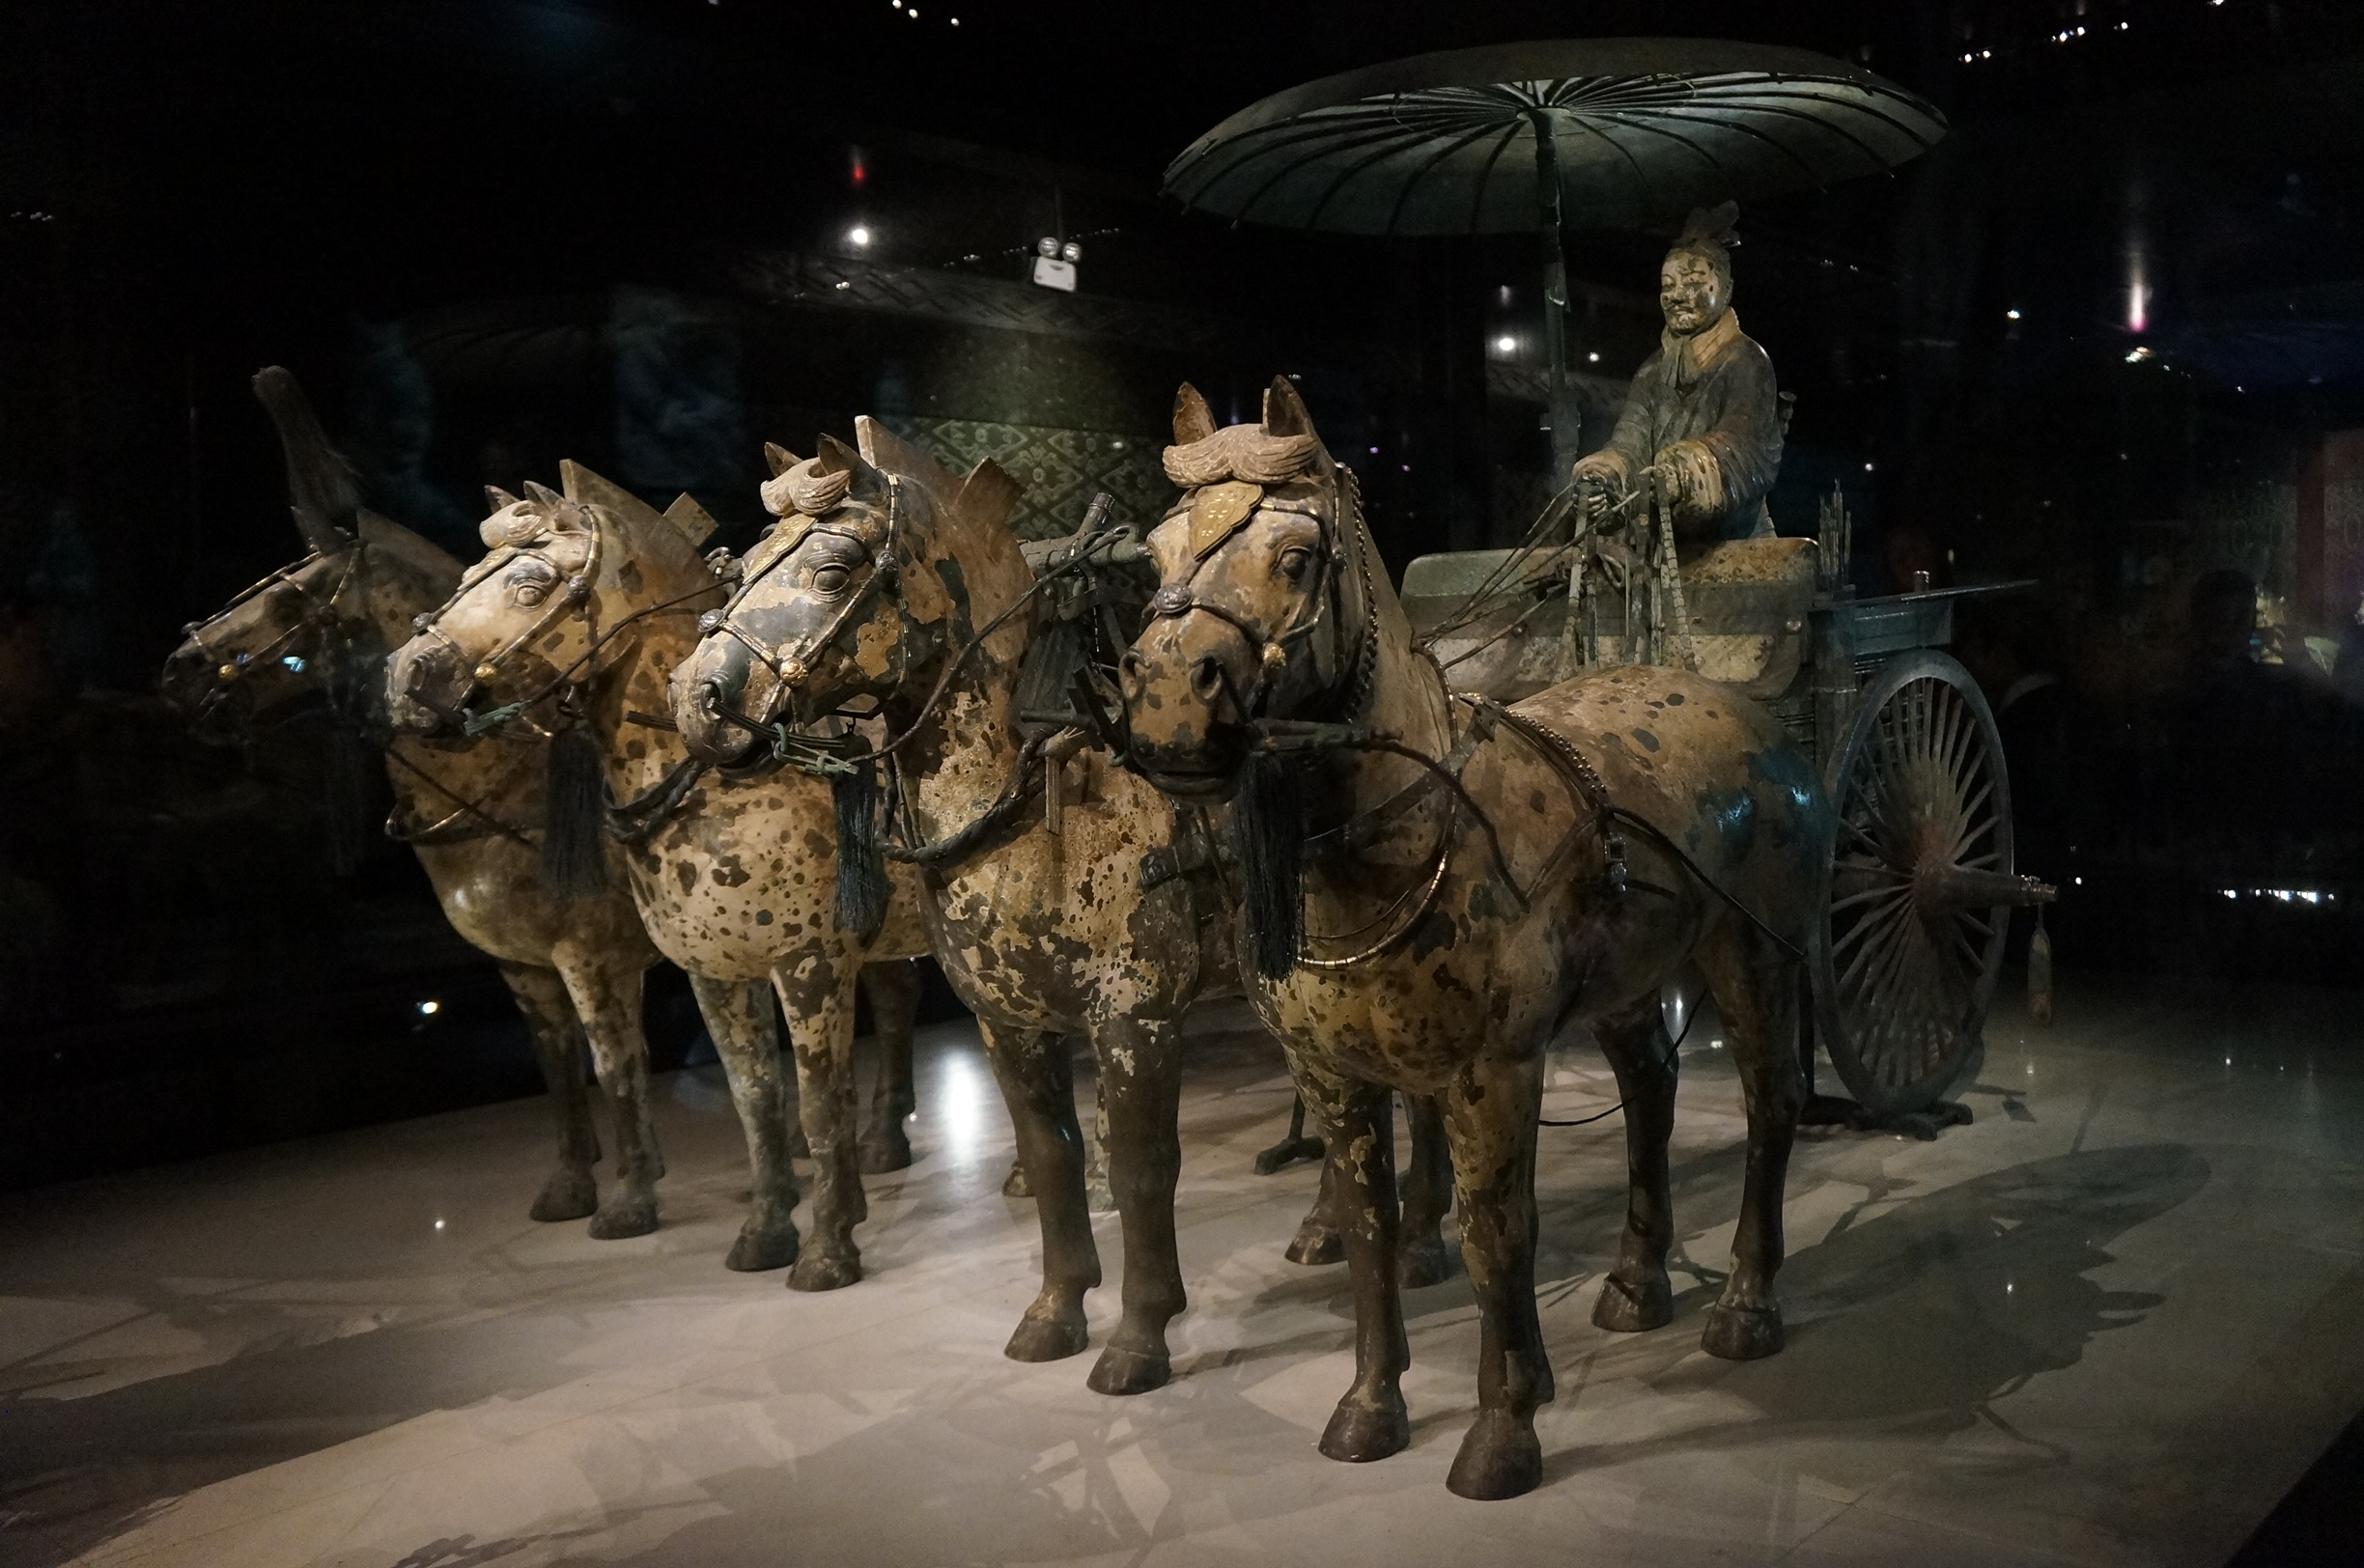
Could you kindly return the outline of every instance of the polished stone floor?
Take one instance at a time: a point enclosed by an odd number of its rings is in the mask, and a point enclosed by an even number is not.
[[[1028,1367],[999,1354],[1037,1267],[1032,1205],[999,1194],[1011,1139],[970,1028],[925,1032],[915,1167],[872,1182],[865,1282],[820,1298],[719,1268],[746,1190],[735,1126],[713,1068],[663,1081],[663,1229],[612,1244],[523,1218],[549,1150],[543,1107],[520,1102],[0,1200],[0,1563],[467,1565],[1520,1563],[2220,1564],[2364,1401],[2364,1050],[2350,994],[2185,995],[2162,981],[2065,984],[2060,1027],[2038,1034],[2005,1009],[1969,1103],[1977,1120],[1931,1142],[1841,1133],[1803,1145],[1789,1183],[1788,1349],[1745,1366],[1704,1357],[1696,1335],[1729,1248],[1741,1164],[1737,1090],[1706,1018],[1688,1041],[1676,1145],[1678,1321],[1638,1337],[1599,1332],[1589,1313],[1622,1207],[1620,1125],[1544,1131],[1541,1306],[1560,1391],[1540,1419],[1547,1481],[1520,1500],[1470,1504],[1442,1485],[1474,1404],[1475,1317],[1461,1277],[1412,1295],[1414,1446],[1367,1468],[1326,1462],[1312,1442],[1350,1372],[1343,1268],[1297,1269],[1280,1253],[1313,1189],[1309,1165],[1260,1179],[1249,1162],[1280,1132],[1290,1096],[1276,1055],[1231,1007],[1202,1014],[1186,1105],[1180,1243],[1191,1294],[1170,1387],[1124,1402],[1086,1391],[1087,1358]],[[1555,1055],[1551,1115],[1607,1106],[1598,1061],[1575,1048]],[[1095,1335],[1113,1318],[1113,1288],[1093,1295]],[[1111,1216],[1099,1232],[1112,1281],[1120,1248]]]

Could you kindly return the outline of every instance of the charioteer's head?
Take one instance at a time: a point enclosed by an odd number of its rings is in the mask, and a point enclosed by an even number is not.
[[[492,729],[553,729],[548,707],[571,694],[593,652],[600,574],[608,565],[600,519],[594,509],[529,482],[523,499],[489,487],[488,499],[495,509],[478,527],[489,553],[465,573],[454,594],[436,610],[418,616],[411,639],[395,652],[387,666],[387,713],[398,728],[423,738],[457,742]]]
[[[1186,383],[1176,397],[1175,444],[1165,453],[1166,472],[1186,493],[1149,536],[1148,548],[1161,579],[1144,630],[1120,663],[1133,762],[1160,788],[1178,796],[1227,798],[1239,788],[1246,763],[1275,722],[1352,720],[1371,652],[1368,551],[1350,474],[1327,454],[1293,385],[1280,378],[1267,392],[1262,421],[1217,430],[1202,397]]]
[[[1712,210],[1694,210],[1661,266],[1660,301],[1668,331],[1677,337],[1690,337],[1714,325],[1731,309],[1733,290],[1729,247],[1737,242],[1733,230],[1737,213],[1736,205],[1728,202]]]

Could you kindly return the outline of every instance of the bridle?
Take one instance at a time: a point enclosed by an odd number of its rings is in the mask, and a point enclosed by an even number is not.
[[[701,634],[724,634],[739,643],[775,678],[761,714],[745,715],[715,702],[711,707],[714,715],[760,738],[785,739],[780,711],[794,690],[803,685],[821,655],[834,645],[873,599],[900,578],[902,523],[901,480],[891,473],[884,474],[888,486],[885,537],[874,550],[858,528],[799,513],[784,518],[757,550],[762,558],[742,572],[739,585],[721,609],[706,611],[698,620]],[[738,621],[737,612],[750,591],[793,555],[809,536],[830,535],[850,541],[862,550],[871,570],[821,630],[799,644],[773,646]],[[907,637],[896,638],[896,686],[907,669]]]
[[[239,593],[207,621],[187,623],[183,633],[213,666],[214,684],[200,702],[191,722],[202,725],[213,718],[227,702],[249,668],[293,656],[283,652],[302,631],[313,630],[324,640],[313,649],[313,658],[325,657],[327,632],[334,626],[337,606],[355,576],[366,543],[356,539],[345,553],[345,565],[327,598],[313,608],[313,597],[306,589],[300,575],[325,557],[316,549],[295,563],[275,571]],[[293,589],[305,605],[285,629],[261,648],[223,655],[208,644],[204,634],[241,607],[282,586]]]
[[[1213,537],[1195,546],[1189,570],[1179,580],[1162,585],[1148,602],[1147,622],[1200,612],[1222,621],[1241,634],[1255,657],[1256,676],[1246,693],[1238,691],[1226,670],[1222,673],[1224,686],[1241,723],[1252,726],[1268,718],[1265,710],[1290,666],[1296,647],[1327,627],[1336,645],[1350,618],[1345,603],[1345,556],[1350,550],[1360,574],[1361,614],[1354,626],[1356,648],[1351,658],[1340,657],[1337,672],[1348,684],[1338,694],[1338,714],[1351,719],[1368,699],[1377,648],[1371,619],[1372,595],[1367,558],[1360,544],[1359,486],[1350,467],[1333,463],[1335,504],[1325,509],[1318,501],[1273,495],[1267,489]],[[1266,512],[1311,518],[1315,524],[1320,568],[1318,579],[1306,587],[1281,626],[1269,633],[1194,586],[1199,574],[1255,517]],[[1165,521],[1189,515],[1200,498],[1196,491],[1168,513]]]
[[[563,575],[563,585],[549,597],[541,611],[522,630],[471,665],[466,652],[441,626],[439,622],[468,595],[520,557],[537,559],[560,578],[557,562],[532,544],[502,546],[470,571],[441,606],[413,618],[414,633],[442,644],[468,672],[469,681],[456,711],[443,709],[411,690],[406,696],[460,726],[470,738],[514,718],[521,718],[544,740],[553,734],[523,715],[554,693],[586,684],[592,672],[576,673],[597,657],[605,641],[598,630],[593,585],[604,554],[605,538],[591,508],[573,502],[590,546],[580,571]],[[496,678],[509,658],[546,633],[559,618],[569,613],[579,614],[585,625],[588,645],[585,652],[534,693],[478,715],[467,711],[466,701],[485,684]],[[561,695],[562,711],[571,704]]]

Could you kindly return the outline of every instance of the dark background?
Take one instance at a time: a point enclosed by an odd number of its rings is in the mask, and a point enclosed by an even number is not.
[[[746,544],[762,440],[797,448],[871,411],[945,449],[1025,453],[1030,529],[1072,528],[1096,487],[1134,512],[1160,504],[1153,459],[1180,378],[1237,418],[1275,373],[1296,375],[1333,449],[1358,463],[1388,560],[1510,538],[1545,490],[1533,240],[1367,241],[1229,229],[1158,198],[1159,171],[1191,139],[1252,99],[1309,78],[1423,50],[1555,36],[1695,35],[1798,44],[1870,67],[1942,106],[1953,134],[1900,174],[1745,210],[1738,309],[1799,401],[1775,518],[1798,533],[1835,483],[1858,517],[1858,585],[1884,593],[1918,567],[1943,579],[2041,578],[1997,633],[2072,690],[2071,824],[2049,845],[2063,963],[2350,985],[2360,942],[2354,715],[2331,668],[2364,577],[2364,7],[2285,0],[1915,4],[1203,4],[1150,8],[987,0],[781,5],[748,0],[445,0],[191,5],[19,2],[0,13],[0,1183],[14,1185],[533,1089],[529,1058],[491,968],[447,932],[408,852],[387,843],[341,876],[323,847],[335,832],[305,759],[197,747],[148,694],[181,626],[295,554],[275,443],[246,382],[264,363],[296,369],[385,512],[470,555],[481,485],[545,481],[571,456],[658,502],[690,489]],[[1666,235],[1569,232],[1590,445],[1655,336],[1654,267]],[[2266,621],[2254,647],[2279,716],[2245,729],[2194,718],[2186,597],[2207,570],[2237,569],[2262,585]],[[1082,242],[1082,290],[1070,300],[1022,281],[1039,236]],[[661,1063],[695,1049],[696,1022],[676,981],[658,981],[651,1015]]]

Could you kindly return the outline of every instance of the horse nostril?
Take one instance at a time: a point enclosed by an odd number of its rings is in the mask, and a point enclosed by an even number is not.
[[[1190,683],[1194,691],[1201,700],[1212,703],[1223,688],[1223,671],[1217,659],[1212,655],[1201,655],[1193,660],[1190,669]]]
[[[710,720],[718,718],[725,694],[722,683],[719,678],[709,678],[698,685],[700,714]]]

